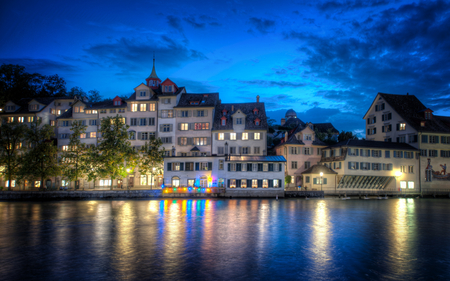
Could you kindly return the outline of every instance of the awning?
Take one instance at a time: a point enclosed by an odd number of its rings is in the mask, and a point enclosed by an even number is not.
[[[337,188],[348,189],[384,189],[394,177],[390,176],[360,176],[344,175],[340,180]]]

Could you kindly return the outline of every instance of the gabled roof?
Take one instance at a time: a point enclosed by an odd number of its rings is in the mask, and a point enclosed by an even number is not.
[[[382,93],[378,93],[387,103],[398,113],[405,122],[411,126],[416,130],[420,132],[437,132],[450,133],[450,125],[445,120],[449,117],[433,115],[431,120],[426,120],[423,112],[428,109],[416,96],[412,95],[399,95]],[[425,127],[420,126],[422,121],[425,121]],[[376,102],[377,100],[373,101]]]
[[[61,115],[56,118],[57,119],[65,119],[72,118],[72,107],[70,108],[66,111],[61,114]]]
[[[184,107],[215,107],[219,99],[219,94],[217,93],[209,93],[193,94],[183,93],[181,96],[177,106],[175,106],[175,108]],[[196,101],[200,102],[197,105],[191,104],[192,101]]]
[[[114,105],[113,100],[107,100],[109,101],[105,101],[94,103],[87,103],[90,104],[86,106],[86,108],[93,109],[107,109],[112,108],[110,109],[117,108],[126,108],[127,106],[126,100],[125,102],[123,99],[121,105],[117,106],[118,105]]]
[[[331,145],[323,149],[325,149],[339,147],[351,147],[372,148],[388,149],[407,150],[418,150],[418,149],[406,143],[386,142],[378,141],[356,140],[346,140],[348,141],[343,141],[333,145]]]
[[[295,128],[288,132],[288,139],[289,140],[285,141],[285,138],[281,138],[281,141],[276,147],[288,144],[299,145],[305,145],[305,144],[302,140],[298,140],[296,136],[296,134],[302,131],[308,127],[308,125],[304,123],[302,124],[298,124]],[[315,139],[312,143],[312,145],[326,146],[326,144],[318,139],[316,137]]]
[[[309,168],[301,173],[302,174],[320,174],[321,172],[324,174],[337,174],[337,172],[336,172],[324,165],[323,165],[318,164],[314,165]]]
[[[13,112],[1,112],[0,114],[32,114],[40,112],[47,106],[56,100],[64,100],[64,99],[68,100],[72,100],[74,99],[66,96],[61,96],[63,97],[51,97],[31,98],[23,98],[18,101],[19,102],[13,102],[17,105],[21,107],[20,108]],[[29,102],[33,101],[31,100],[34,100],[43,105],[45,106],[41,109],[37,111],[29,111],[28,106]]]
[[[219,104],[216,106],[214,118],[213,123],[213,130],[233,130],[233,118],[232,116],[236,111],[241,110],[246,116],[244,124],[245,124],[245,130],[267,130],[268,128],[267,120],[264,103],[260,102],[256,102],[254,103],[235,103]],[[227,118],[226,126],[221,126],[220,120],[223,115],[223,110],[226,109],[225,117]],[[262,121],[260,125],[255,125],[254,119],[258,118]],[[254,114],[253,109],[258,109],[258,114]]]

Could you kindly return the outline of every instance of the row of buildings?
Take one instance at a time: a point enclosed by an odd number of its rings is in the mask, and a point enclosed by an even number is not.
[[[31,122],[37,118],[54,127],[58,147],[62,150],[68,149],[72,121],[82,121],[87,127],[86,133],[80,137],[85,144],[97,145],[102,139],[99,133],[100,123],[103,117],[121,115],[129,128],[129,139],[132,146],[138,148],[153,137],[161,138],[165,152],[164,174],[155,177],[137,172],[130,173],[125,179],[115,181],[112,185],[138,188],[161,187],[202,188],[221,187],[232,196],[245,196],[255,192],[269,196],[282,192],[286,189],[299,187],[309,190],[341,191],[358,189],[387,190],[408,190],[419,191],[425,189],[450,188],[450,178],[446,170],[446,161],[450,156],[450,117],[436,116],[413,95],[395,95],[379,93],[365,115],[367,140],[352,140],[329,146],[318,139],[316,131],[331,131],[335,139],[339,132],[329,123],[305,123],[298,118],[293,110],[288,111],[281,125],[293,128],[281,135],[281,142],[274,149],[274,155],[268,155],[267,144],[268,125],[264,103],[256,96],[253,103],[222,103],[218,93],[188,93],[169,79],[159,80],[154,65],[151,74],[146,80],[135,88],[133,94],[127,99],[115,98],[111,101],[91,103],[81,99],[65,98],[46,98],[24,99],[17,102],[8,101],[1,114],[4,122]],[[47,179],[46,185],[60,186],[68,184],[61,178]],[[110,179],[100,179],[95,186],[107,186],[111,185]],[[93,188],[94,184],[82,179],[79,188]]]

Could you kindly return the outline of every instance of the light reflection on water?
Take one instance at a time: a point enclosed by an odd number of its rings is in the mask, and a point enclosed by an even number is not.
[[[450,205],[448,200],[401,199],[383,200],[281,200],[258,199],[225,200],[195,199],[179,200],[168,200],[52,202],[0,202],[0,275],[5,280],[42,279],[98,279],[103,280],[140,279],[300,279],[319,280],[392,279],[396,280],[415,279],[446,279],[450,274],[450,248],[447,240],[450,228]]]

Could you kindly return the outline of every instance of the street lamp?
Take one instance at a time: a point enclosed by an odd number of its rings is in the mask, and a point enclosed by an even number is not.
[[[323,172],[320,172],[321,182],[321,191],[323,191]]]
[[[396,181],[402,176],[402,172],[400,171],[396,171],[395,173],[395,177]],[[401,191],[401,187],[399,185],[399,191]]]

